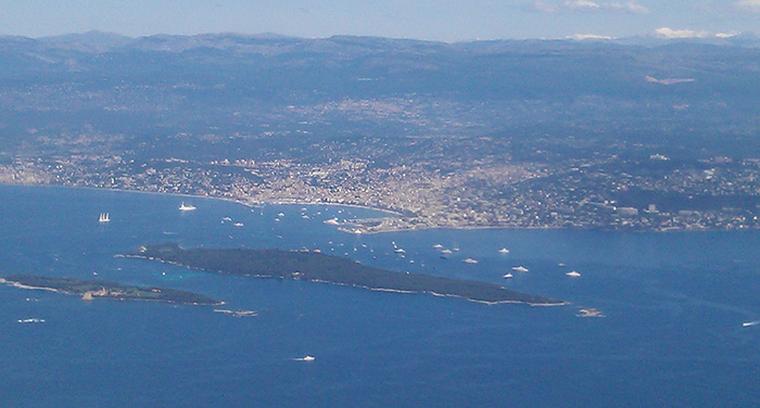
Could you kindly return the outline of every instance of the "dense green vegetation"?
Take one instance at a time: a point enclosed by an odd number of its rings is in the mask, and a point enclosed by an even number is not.
[[[395,272],[362,265],[349,259],[312,252],[269,249],[185,249],[173,244],[142,247],[138,253],[132,255],[186,266],[223,274],[256,277],[265,277],[314,281],[374,289],[390,290],[419,293],[431,293],[439,295],[463,297],[471,300],[485,302],[519,302],[533,304],[560,304],[564,302],[543,297],[519,293],[491,283],[461,280],[418,274]]]

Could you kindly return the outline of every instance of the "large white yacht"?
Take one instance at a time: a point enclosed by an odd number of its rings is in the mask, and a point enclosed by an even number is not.
[[[179,208],[179,210],[184,212],[193,211],[197,209],[196,207],[190,204],[185,204],[187,203],[182,202]]]

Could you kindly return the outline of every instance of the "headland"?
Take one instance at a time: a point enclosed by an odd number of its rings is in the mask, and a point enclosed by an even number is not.
[[[90,301],[99,298],[108,298],[120,300],[130,300],[153,301],[180,304],[199,305],[219,305],[224,303],[205,296],[189,292],[172,289],[153,287],[143,287],[124,285],[116,283],[103,281],[88,281],[75,279],[29,275],[13,275],[0,279],[0,284],[4,284],[22,289],[35,290],[42,290],[71,295],[81,296],[83,300]]]

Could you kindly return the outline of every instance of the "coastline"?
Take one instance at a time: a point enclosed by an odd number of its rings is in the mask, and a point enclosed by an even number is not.
[[[123,286],[116,283],[91,281],[83,281],[67,278],[57,278],[43,277],[46,279],[65,280],[67,284],[80,285],[88,285],[97,284],[98,290],[69,288],[61,288],[50,286],[40,286],[32,284],[27,284],[12,278],[0,278],[0,284],[22,290],[43,291],[72,296],[81,296],[83,300],[108,299],[122,301],[132,301],[164,303],[182,305],[205,306],[224,306],[224,301],[209,298],[194,293],[171,289],[150,287]],[[167,292],[175,298],[136,296],[126,292],[130,290],[136,290],[142,293],[159,291],[163,297]],[[183,296],[188,295],[192,296],[194,300],[184,300],[177,297],[179,295]],[[32,278],[40,278],[35,276],[28,276]],[[98,291],[105,291],[99,295]]]
[[[398,216],[403,216],[402,213],[394,210],[357,204],[338,203],[328,202],[318,202],[291,200],[282,200],[251,202],[244,200],[225,197],[184,193],[164,192],[122,189],[118,188],[108,188],[84,186],[74,186],[54,184],[20,184],[0,183],[3,186],[14,186],[38,188],[56,188],[111,192],[180,197],[191,199],[216,200],[237,204],[249,208],[256,208],[269,205],[316,206],[322,206],[354,208],[373,211]]]
[[[73,293],[64,291],[58,289],[46,287],[41,287],[26,285],[22,284],[18,282],[9,281],[4,278],[0,278],[0,285],[5,285],[19,289],[28,290],[39,290],[70,295],[73,295]]]
[[[428,226],[404,228],[390,228],[372,231],[362,230],[362,233],[353,232],[339,225],[335,228],[342,232],[354,235],[371,235],[388,233],[403,232],[428,231],[433,230],[454,230],[458,231],[475,230],[524,230],[528,231],[533,230],[542,230],[553,231],[572,230],[581,231],[593,229],[583,229],[579,228],[575,229],[556,227],[532,227],[509,226],[490,225],[452,226],[447,225],[439,226]],[[612,232],[617,230],[608,230]]]
[[[358,204],[333,203],[327,202],[315,202],[291,200],[280,200],[260,202],[250,202],[240,199],[207,195],[203,195],[183,193],[174,193],[124,189],[77,186],[39,185],[45,187],[57,187],[79,189],[83,189],[95,191],[105,191],[125,193],[135,193],[153,195],[160,195],[178,197],[184,197],[190,199],[217,200],[237,204],[249,208],[256,208],[268,205],[317,206],[325,206],[354,208],[368,210],[395,215],[396,216],[402,216],[402,213],[392,210],[382,208],[366,206]],[[37,186],[35,185],[22,185],[25,186]]]
[[[681,228],[655,229],[623,229],[596,227],[582,228],[543,226],[489,225],[439,225],[417,226],[406,228],[387,228],[379,230],[361,230],[361,232],[354,232],[342,226],[351,224],[347,223],[334,226],[337,231],[353,235],[371,235],[387,233],[439,230],[451,230],[458,231],[477,230],[552,231],[597,231],[640,234],[645,233],[667,234],[672,233],[734,232],[753,231],[760,231],[760,228],[734,229],[706,228],[697,229]],[[16,187],[45,188],[78,189],[83,190],[168,196],[192,199],[215,200],[227,202],[240,205],[250,209],[270,205],[307,206],[320,206],[354,208],[372,211],[396,217],[403,217],[402,213],[394,210],[357,204],[287,200],[281,200],[250,202],[242,199],[185,193],[164,192],[83,186],[75,186],[55,184],[44,184],[4,183],[0,182],[0,186]],[[381,218],[392,218],[390,217],[377,217]]]

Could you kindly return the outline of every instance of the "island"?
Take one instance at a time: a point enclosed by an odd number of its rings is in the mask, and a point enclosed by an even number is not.
[[[23,289],[36,290],[42,290],[71,295],[81,296],[83,300],[88,301],[98,298],[108,298],[120,300],[128,300],[151,301],[180,304],[195,305],[219,305],[224,303],[205,296],[180,290],[152,287],[143,287],[124,285],[116,283],[103,281],[89,281],[67,278],[27,275],[14,275],[0,279],[0,283]]]
[[[491,304],[504,303],[519,303],[537,306],[547,306],[564,305],[564,301],[512,291],[502,286],[486,282],[463,280],[413,273],[396,272],[363,265],[351,259],[327,255],[314,251],[300,250],[292,251],[276,249],[247,249],[243,248],[227,249],[197,248],[185,249],[175,244],[141,246],[137,251],[123,256],[159,261],[219,274],[250,277],[287,279],[334,284],[380,291],[404,293],[426,293],[438,296],[457,297],[472,301]]]

